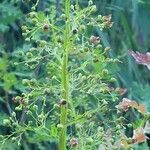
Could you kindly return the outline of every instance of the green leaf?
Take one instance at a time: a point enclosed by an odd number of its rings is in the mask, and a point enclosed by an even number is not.
[[[8,59],[2,58],[0,60],[0,71],[6,71],[8,61],[6,60]]]
[[[145,121],[144,119],[140,119],[136,120],[133,124],[133,128],[136,129],[139,127],[142,127],[144,125]]]
[[[8,91],[9,90],[11,90],[9,89],[17,83],[16,75],[15,77],[15,75],[11,73],[8,73],[3,76],[4,84],[4,89]]]
[[[51,136],[56,138],[57,136],[58,138],[58,131],[56,126],[54,125],[56,124],[52,124],[50,128],[50,134]]]

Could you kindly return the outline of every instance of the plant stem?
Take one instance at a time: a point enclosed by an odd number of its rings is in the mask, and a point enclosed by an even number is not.
[[[67,134],[66,136],[67,128],[66,124],[67,118],[67,113],[69,98],[69,88],[68,71],[68,55],[70,44],[70,20],[69,16],[70,10],[70,0],[65,0],[65,10],[66,22],[64,34],[64,42],[63,53],[62,70],[62,85],[63,91],[62,95],[63,99],[68,103],[66,105],[62,105],[61,108],[60,124],[64,125],[63,126],[63,128],[61,130],[59,140],[59,150],[66,150],[66,142]]]
[[[4,101],[6,101],[6,105],[9,115],[11,116],[12,111],[9,103],[9,99],[8,92],[6,90],[5,95],[6,100]]]

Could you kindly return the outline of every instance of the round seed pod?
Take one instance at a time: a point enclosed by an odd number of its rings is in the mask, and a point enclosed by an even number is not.
[[[49,29],[49,25],[48,24],[44,24],[43,29],[46,33]]]

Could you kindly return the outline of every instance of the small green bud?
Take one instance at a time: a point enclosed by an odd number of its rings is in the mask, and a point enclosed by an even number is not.
[[[29,81],[30,85],[34,86],[37,82],[37,80],[36,79],[32,79]]]
[[[19,64],[20,63],[14,62],[14,64],[15,66]]]
[[[86,139],[87,143],[87,144],[91,144],[95,141],[90,137]]]
[[[17,101],[18,101],[22,98],[20,96],[16,96],[15,99]]]
[[[31,125],[32,125],[33,121],[29,121],[28,124]]]
[[[116,120],[118,123],[124,121],[125,119],[125,118],[121,116],[122,117],[120,117]]]
[[[29,59],[30,58],[34,55],[30,52],[27,52],[26,55]]]
[[[29,109],[26,114],[28,115],[32,115],[32,113]]]
[[[30,92],[28,95],[29,100],[30,99],[34,97],[33,96]]]
[[[13,137],[11,138],[12,142],[16,142],[17,138],[15,137]]]
[[[106,47],[104,50],[104,51],[108,51],[112,49],[110,47]]]
[[[60,105],[58,104],[54,104],[54,108],[60,108]]]
[[[16,117],[16,113],[14,112],[12,112],[12,116],[15,117]]]
[[[64,126],[62,124],[58,124],[57,127],[58,129],[62,129]]]
[[[50,94],[51,93],[51,89],[50,88],[46,88],[45,90],[44,88],[44,93],[46,94]]]
[[[25,41],[29,42],[30,40],[30,38],[26,38]]]
[[[36,7],[34,6],[30,9],[33,11],[35,11]]]
[[[23,51],[19,51],[18,55],[19,54],[21,56],[25,55],[24,54],[24,52]]]
[[[39,120],[40,119],[44,119],[45,117],[43,113],[39,114],[41,115],[38,115]]]
[[[84,49],[85,52],[88,52],[89,50],[88,46],[87,48],[86,46]]]
[[[74,5],[71,5],[70,7],[73,11],[74,9]]]
[[[109,74],[109,71],[107,69],[103,69],[102,71],[102,75],[105,76]]]
[[[121,126],[118,124],[117,123],[116,129],[119,130],[121,129]]]
[[[22,36],[25,37],[27,36],[27,33],[22,33]]]
[[[89,7],[90,6],[93,5],[93,1],[91,0],[88,2]]]
[[[82,76],[82,74],[80,72],[78,76],[80,79]]]
[[[47,43],[46,41],[42,40],[38,42],[38,43],[40,47],[44,47]]]
[[[38,110],[38,106],[37,105],[33,105],[33,108],[36,112]]]
[[[95,124],[94,120],[93,122],[92,120],[89,124],[89,127],[93,127]]]
[[[97,49],[101,49],[102,47],[101,43],[100,45],[99,43],[96,47]]]
[[[116,79],[112,77],[110,80],[110,82],[116,82],[117,80]]]
[[[3,123],[5,126],[9,126],[11,123],[9,119],[5,119],[4,118]]]
[[[25,25],[24,25],[20,28],[24,31],[28,30],[27,29],[27,26]]]
[[[37,49],[33,47],[34,48],[30,48],[29,51],[32,52],[36,51]]]
[[[25,63],[25,66],[29,67],[30,65],[27,63]]]
[[[18,146],[21,146],[21,144],[19,140],[17,143]]]
[[[29,80],[27,79],[23,79],[22,81],[23,85],[28,85],[29,84]]]
[[[20,106],[18,106],[16,107],[15,108],[16,111],[21,111],[22,109],[22,107]]]
[[[133,126],[130,122],[127,126],[130,128]]]
[[[19,125],[17,124],[19,123],[16,122],[12,123],[12,126],[16,126],[15,127]]]
[[[104,99],[103,100],[103,104],[106,105],[109,103]]]
[[[102,19],[102,15],[98,15],[98,21],[101,21]]]
[[[63,13],[60,17],[60,18],[65,19],[66,19],[66,15],[64,14]]]
[[[99,62],[99,59],[98,58],[94,58],[93,61],[95,63]]]
[[[81,124],[76,124],[75,126],[78,131],[81,130],[82,126]]]
[[[98,127],[97,129],[99,133],[100,131],[100,133],[104,131],[103,127]]]
[[[86,76],[82,76],[81,80],[86,80]]]
[[[84,25],[80,25],[80,30],[82,31],[86,29],[86,26]]]
[[[91,6],[91,10],[92,12],[96,12],[96,9],[97,11],[96,5],[92,5],[94,6]]]
[[[33,18],[31,19],[33,24],[37,24],[38,22],[39,21],[35,18]]]

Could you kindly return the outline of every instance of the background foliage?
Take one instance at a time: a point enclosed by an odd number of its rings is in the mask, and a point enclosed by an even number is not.
[[[146,67],[142,66],[136,64],[128,54],[128,50],[131,49],[141,52],[145,53],[149,51],[150,37],[149,19],[150,15],[150,4],[149,0],[128,0],[124,1],[120,0],[95,0],[94,2],[96,5],[100,14],[105,15],[112,14],[112,19],[114,23],[113,27],[109,30],[103,32],[95,28],[93,32],[100,36],[102,42],[105,47],[111,47],[112,49],[109,55],[113,58],[119,58],[123,62],[111,70],[113,71],[117,71],[116,75],[117,77],[116,87],[122,87],[127,89],[128,91],[126,95],[128,98],[135,99],[138,101],[143,103],[147,108],[150,112],[150,103],[149,99],[150,95],[149,88],[150,90],[150,71]],[[0,2],[0,68],[0,95],[1,93],[0,102],[0,133],[3,134],[9,133],[9,129],[3,125],[3,119],[8,118],[11,113],[11,108],[14,108],[14,105],[12,101],[12,97],[21,93],[25,91],[25,86],[22,85],[22,79],[28,77],[29,79],[32,73],[23,66],[15,66],[14,63],[20,61],[20,57],[17,52],[21,50],[25,52],[31,47],[31,43],[25,43],[24,39],[22,36],[21,26],[25,23],[25,16],[31,9],[32,4],[37,2],[35,1],[30,2],[27,0],[4,0]],[[53,144],[45,143],[28,144],[25,140],[23,144],[20,148],[25,150],[32,149],[39,149],[43,150],[50,149],[55,146]],[[61,0],[41,0],[38,6],[38,10],[45,10],[50,4],[55,4],[57,8],[57,13],[59,14],[61,10]],[[8,145],[7,143],[5,149],[18,149],[18,146],[10,140]],[[79,0],[81,7],[87,6],[87,0],[83,1]],[[38,68],[34,74],[41,76],[42,68]],[[42,131],[38,131],[40,136],[38,137],[42,138]],[[137,147],[137,149],[143,148],[144,145]]]

